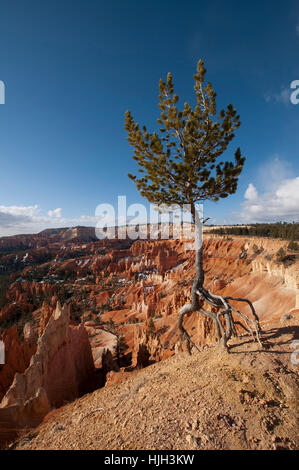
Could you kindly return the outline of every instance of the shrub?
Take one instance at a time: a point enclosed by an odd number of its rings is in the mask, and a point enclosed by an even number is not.
[[[296,255],[287,254],[283,248],[281,248],[277,251],[276,256],[276,261],[279,262],[283,263],[285,267],[292,265],[296,260]]]
[[[1,308],[5,305],[6,301],[6,293],[8,289],[9,285],[9,277],[7,276],[0,276],[0,308]]]
[[[152,335],[154,334],[156,330],[154,322],[152,316],[149,321],[148,328],[148,332],[151,336]]]
[[[299,251],[299,245],[296,241],[295,243],[293,239],[289,244],[288,246],[288,250],[293,251]]]
[[[285,260],[286,254],[285,250],[282,248],[281,248],[277,251],[276,256],[276,258],[278,262],[283,262]]]

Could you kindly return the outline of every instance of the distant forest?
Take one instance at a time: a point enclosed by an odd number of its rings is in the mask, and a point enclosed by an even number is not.
[[[251,224],[246,226],[242,225],[231,226],[215,228],[211,228],[208,232],[220,235],[233,235],[254,236],[261,237],[278,238],[293,241],[299,240],[299,223],[276,222],[278,223],[261,223]]]

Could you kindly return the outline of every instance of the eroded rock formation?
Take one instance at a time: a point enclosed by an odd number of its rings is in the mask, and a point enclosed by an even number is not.
[[[1,257],[1,265],[8,273],[13,270],[6,296],[6,302],[0,313],[0,321],[13,319],[17,306],[32,316],[31,324],[26,327],[25,338],[29,339],[34,333],[42,338],[45,334],[51,342],[48,331],[54,320],[52,313],[58,299],[72,303],[71,326],[66,327],[68,349],[73,350],[70,344],[80,343],[83,336],[88,334],[96,369],[103,369],[105,377],[108,372],[108,384],[130,373],[127,369],[117,372],[117,338],[122,337],[127,347],[123,352],[132,369],[146,366],[150,362],[164,359],[175,353],[180,343],[180,337],[177,326],[177,317],[180,307],[190,300],[191,287],[194,276],[194,253],[186,248],[185,240],[90,240],[89,233],[83,234],[79,231],[45,233],[34,238],[33,245],[29,246],[20,253],[14,251]],[[268,328],[271,323],[299,306],[298,285],[298,261],[287,265],[278,262],[276,256],[278,250],[283,247],[286,252],[288,241],[243,237],[223,237],[208,235],[204,237],[204,252],[205,286],[216,294],[238,297],[247,297],[252,301],[261,321],[262,327]],[[57,377],[64,374],[60,364],[62,359],[68,363],[69,359],[66,353],[57,353],[56,368],[46,367],[48,379],[37,383],[26,399],[39,410],[47,407],[47,399],[51,408],[61,402],[63,393],[57,392],[64,388],[68,399],[72,399],[72,392],[81,394],[72,378],[75,374],[73,366],[69,367],[67,384]],[[187,330],[192,336],[192,340],[200,347],[215,343],[216,337],[213,322],[199,314],[190,314],[184,321]],[[16,241],[5,240],[4,247],[17,250]],[[24,378],[16,378],[15,392],[23,387]],[[250,314],[247,306],[234,302],[235,306]],[[57,380],[55,394],[51,387]],[[153,332],[148,332],[150,320]],[[22,242],[30,244],[30,237]],[[11,393],[12,404],[16,395]],[[78,333],[85,328],[85,333]],[[48,244],[44,243],[48,236]]]
[[[16,326],[13,326],[4,332],[0,337],[4,344],[5,354],[5,363],[0,366],[0,403],[13,381],[16,373],[23,373],[29,365],[31,357],[35,353],[36,349],[35,343],[32,339],[25,336],[24,341],[21,341]]]
[[[88,335],[83,325],[73,327],[69,325],[69,309],[66,305],[62,308],[58,303],[56,309],[49,320],[42,335],[39,339],[36,353],[32,356],[29,367],[22,373],[16,373],[12,384],[2,400],[0,407],[0,426],[8,429],[8,436],[12,432],[12,428],[34,427],[53,407],[58,407],[75,398],[93,390],[95,386],[95,370]],[[5,432],[3,431],[1,440],[5,440]]]

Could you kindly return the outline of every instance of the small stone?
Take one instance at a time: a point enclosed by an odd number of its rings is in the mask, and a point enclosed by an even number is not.
[[[61,425],[57,424],[52,428],[51,433],[52,434],[53,434],[58,431],[63,431],[64,429],[65,428]]]
[[[192,430],[197,430],[199,428],[200,422],[200,421],[196,419],[192,424]]]

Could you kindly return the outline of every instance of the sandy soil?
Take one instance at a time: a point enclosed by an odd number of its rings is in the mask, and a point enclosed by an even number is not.
[[[293,354],[292,343],[298,337],[298,321],[292,319],[283,324],[277,323],[264,333],[262,348],[247,335],[233,339],[230,354],[221,354],[217,347],[206,347],[200,352],[193,349],[191,356],[184,352],[179,352],[173,357],[133,373],[120,383],[97,390],[50,414],[38,428],[24,436],[10,447],[19,449],[193,449],[298,449],[298,364],[294,360],[299,359],[299,354]]]

